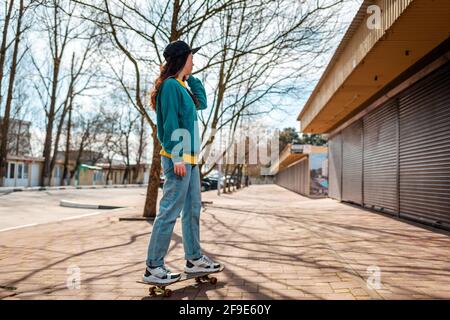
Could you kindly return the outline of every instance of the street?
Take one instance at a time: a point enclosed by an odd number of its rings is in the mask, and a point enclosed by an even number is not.
[[[15,192],[7,194],[0,194],[0,232],[14,228],[52,222],[99,213],[103,213],[108,210],[60,207],[60,200],[69,200],[79,203],[117,206],[124,207],[134,207],[141,206],[145,199],[146,187],[138,188],[117,188],[85,189],[76,189],[26,192]]]

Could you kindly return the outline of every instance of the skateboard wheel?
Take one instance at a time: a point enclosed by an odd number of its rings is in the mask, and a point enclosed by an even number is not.
[[[164,292],[164,297],[171,297],[172,295],[172,290],[168,289],[165,289]]]
[[[195,279],[196,283],[201,283],[202,282],[200,277],[196,277]]]
[[[151,287],[150,286],[149,291],[150,296],[155,296],[156,295],[155,288],[156,287]]]
[[[210,278],[210,283],[214,285],[215,284],[217,283],[217,278],[213,277]]]

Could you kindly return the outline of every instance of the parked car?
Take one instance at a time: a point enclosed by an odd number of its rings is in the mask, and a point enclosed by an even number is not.
[[[218,179],[216,179],[212,177],[204,177],[202,183],[208,183],[209,185],[209,189],[207,190],[217,190],[218,183]]]
[[[201,190],[202,192],[211,190],[211,185],[210,183],[206,181],[202,181],[201,186]]]

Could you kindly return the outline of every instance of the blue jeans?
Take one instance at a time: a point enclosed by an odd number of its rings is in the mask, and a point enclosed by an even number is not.
[[[200,178],[198,165],[185,164],[186,168],[186,175],[183,177],[175,174],[172,159],[161,155],[161,161],[162,167],[165,177],[165,181],[163,187],[163,195],[160,201],[159,211],[154,222],[151,236],[148,248],[147,265],[152,267],[156,267],[164,265],[164,259],[168,250],[176,220],[182,210],[182,233],[185,256],[185,260],[198,258],[202,256],[200,244],[199,223],[201,208],[201,197]]]

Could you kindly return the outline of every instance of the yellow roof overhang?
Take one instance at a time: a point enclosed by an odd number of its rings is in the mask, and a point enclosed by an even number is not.
[[[309,133],[327,133],[339,125],[349,115],[407,69],[448,38],[450,33],[450,0],[423,0],[369,1],[365,0],[321,78],[297,119],[301,121],[301,131]],[[367,7],[372,4],[381,6],[382,29],[369,29],[366,24],[367,16]]]

